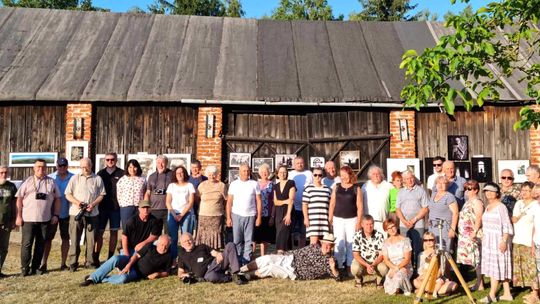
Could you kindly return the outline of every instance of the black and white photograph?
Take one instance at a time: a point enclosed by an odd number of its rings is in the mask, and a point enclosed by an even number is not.
[[[471,167],[471,162],[454,162],[455,166],[455,175],[467,179],[465,180],[469,180],[472,178]]]
[[[235,180],[239,178],[239,170],[233,169],[235,170],[229,170],[228,173],[228,182],[229,184],[233,182]]]
[[[340,154],[340,166],[347,166],[351,167],[352,170],[359,170],[360,166],[360,152],[358,151],[341,151]]]
[[[276,154],[275,159],[275,164],[276,168],[283,165],[287,166],[288,169],[292,169],[293,167],[293,161],[295,157],[296,159],[296,154]]]
[[[94,172],[96,173],[100,170],[104,168],[105,168],[106,164],[105,163],[105,158],[106,154],[96,154],[95,159]],[[125,159],[125,155],[121,154],[117,154],[117,162],[116,166],[119,168],[124,169]]]
[[[249,153],[234,153],[234,152],[229,154],[229,167],[232,168],[238,168],[242,165],[244,164],[251,165],[251,154]]]
[[[164,154],[168,159],[168,168],[172,170],[180,166],[184,166],[188,171],[189,173],[191,162],[191,154]]]
[[[253,158],[252,163],[253,161],[252,170],[254,172],[258,172],[258,170],[263,164],[267,164],[270,168],[270,172],[274,172],[274,159],[272,158]]]
[[[492,172],[492,159],[485,157],[474,157],[471,159],[472,179],[473,179],[481,183],[491,182],[493,181]]]
[[[66,144],[66,159],[68,160],[70,168],[71,167],[75,167],[80,166],[80,160],[85,157],[88,157],[88,141],[67,141]]]
[[[469,160],[468,141],[468,136],[464,135],[449,135],[448,138],[448,159],[457,161],[464,160]]]
[[[423,174],[424,183],[428,183],[427,182],[428,177],[432,175],[435,172],[433,166],[433,162],[434,158],[432,157],[426,157],[423,162],[424,170]]]
[[[157,155],[155,154],[137,153],[139,154],[128,154],[128,158],[127,156],[128,161],[132,159],[136,159],[139,163],[142,169],[142,176],[146,177],[153,173],[156,169],[156,161]]]
[[[391,182],[391,176],[392,172],[397,171],[401,172],[408,171],[414,172],[415,175],[418,179],[420,176],[420,159],[416,158],[405,158],[401,159],[395,158],[387,158],[387,164],[386,179]]]
[[[320,157],[316,156],[314,157],[310,157],[310,168],[324,168],[325,162],[325,161],[324,157]]]
[[[509,169],[513,172],[514,176],[514,183],[522,183],[527,181],[526,172],[526,168],[530,165],[529,160],[498,160],[498,166],[497,170],[498,174],[497,178],[500,182],[501,171],[505,169]]]

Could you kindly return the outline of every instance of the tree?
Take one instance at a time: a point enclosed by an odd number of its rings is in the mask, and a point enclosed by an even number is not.
[[[333,15],[332,8],[327,2],[327,0],[280,0],[279,6],[272,12],[271,19],[280,20],[343,20],[343,15],[339,15],[336,19]]]
[[[458,15],[468,18],[473,16],[475,14],[471,5],[467,5],[462,11],[457,14]],[[443,17],[446,23],[451,17],[452,17],[456,15],[456,14],[450,11],[448,11]]]
[[[527,129],[540,126],[540,114],[529,107],[528,103],[540,104],[540,62],[530,62],[531,57],[540,55],[540,35],[536,27],[540,17],[540,0],[502,0],[498,2],[493,2],[475,12],[472,16],[459,15],[450,17],[446,25],[454,28],[454,34],[441,37],[435,47],[426,49],[420,56],[413,49],[405,52],[400,67],[404,69],[406,77],[410,83],[403,88],[401,96],[405,101],[405,107],[414,107],[418,110],[432,101],[441,103],[448,114],[453,116],[455,108],[455,102],[458,98],[463,102],[465,109],[469,111],[475,106],[482,107],[487,100],[497,102],[500,98],[498,90],[504,87],[502,79],[519,72],[524,75],[520,81],[526,83],[528,100],[520,111],[520,120],[514,124],[514,129]],[[465,88],[451,87],[450,80],[460,81]],[[497,39],[496,34],[499,29],[507,29],[504,33],[505,39]],[[466,4],[469,0],[460,0]]]
[[[429,9],[424,9],[426,10],[422,10],[418,15],[418,17],[417,21],[437,21],[439,17],[440,16],[436,13],[431,12]]]
[[[37,8],[60,9],[78,10],[89,11],[109,11],[105,9],[97,7],[94,7],[91,0],[32,0],[2,0],[2,4],[7,7],[16,7]]]
[[[418,13],[414,15],[408,15],[408,13],[416,8],[418,4],[411,5],[409,0],[359,0],[360,3],[363,9],[358,13],[353,12],[349,15],[349,19],[353,21],[415,21],[420,17],[421,13]]]
[[[241,17],[246,13],[242,10],[241,4],[239,0],[176,0],[172,1],[162,0],[157,0],[152,4],[147,7],[151,13],[160,14],[192,15],[203,16],[218,16]]]

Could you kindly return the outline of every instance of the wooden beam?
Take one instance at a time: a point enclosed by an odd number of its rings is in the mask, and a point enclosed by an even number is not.
[[[360,168],[357,174],[357,177],[361,175],[366,168],[367,168],[369,164],[373,162],[374,158],[379,154],[384,147],[390,140],[389,138],[383,141],[376,150],[371,156],[369,160]]]
[[[320,143],[343,142],[356,141],[369,140],[384,139],[388,139],[392,136],[389,134],[373,134],[371,135],[347,136],[339,137],[317,138],[312,138],[305,140],[298,139],[298,140],[285,139],[281,139],[265,138],[264,139],[258,138],[235,136],[225,135],[224,138],[226,141],[245,142],[259,142],[263,141],[267,143],[290,144],[299,144],[301,145],[313,143]]]

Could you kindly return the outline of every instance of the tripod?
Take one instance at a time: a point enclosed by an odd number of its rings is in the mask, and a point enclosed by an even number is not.
[[[425,292],[427,286],[435,286],[435,282],[438,278],[439,266],[441,267],[443,274],[447,260],[454,271],[458,279],[460,284],[465,291],[467,296],[471,303],[476,303],[467,284],[460,273],[457,265],[450,254],[444,249],[442,242],[442,230],[445,219],[436,219],[436,225],[438,229],[439,233],[438,238],[438,247],[435,254],[437,256],[432,258],[430,262],[425,276],[423,280],[419,289],[417,290],[416,295],[414,302],[416,304],[421,302],[424,300],[422,298]]]

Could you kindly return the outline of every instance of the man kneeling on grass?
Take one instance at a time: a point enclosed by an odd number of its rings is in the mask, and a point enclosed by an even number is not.
[[[85,278],[84,282],[79,285],[83,287],[103,282],[107,282],[113,284],[123,284],[143,278],[154,279],[168,276],[168,271],[171,265],[171,257],[169,251],[171,240],[168,235],[161,235],[155,244],[151,242],[131,256],[121,255],[113,256],[103,264],[93,273]],[[120,274],[109,276],[107,275],[116,268],[121,270]]]
[[[241,268],[242,273],[249,273],[248,278],[255,277],[262,278],[267,277],[296,279],[301,280],[309,280],[321,278],[328,275],[339,281],[339,273],[336,268],[336,263],[333,254],[333,249],[335,238],[332,234],[326,233],[320,241],[321,245],[314,244],[295,250],[289,251],[282,255],[274,254],[259,257]]]

